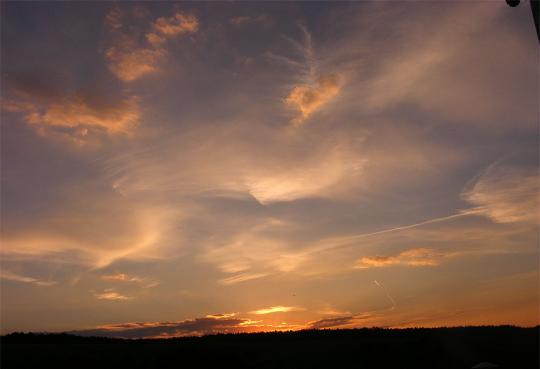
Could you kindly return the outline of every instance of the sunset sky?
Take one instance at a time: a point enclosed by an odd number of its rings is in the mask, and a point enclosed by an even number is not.
[[[1,84],[1,334],[17,331],[63,331],[123,337],[164,337],[199,334],[312,328],[393,327],[498,324],[535,325],[539,323],[538,100],[538,45],[528,1],[513,9],[496,0],[448,2],[392,1],[339,3],[157,2],[2,2]]]

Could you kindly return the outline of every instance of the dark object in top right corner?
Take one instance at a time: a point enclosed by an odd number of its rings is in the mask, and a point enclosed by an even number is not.
[[[530,0],[530,4],[531,10],[533,17],[534,22],[538,40],[540,41],[539,15],[540,9],[540,0]],[[520,4],[520,0],[506,0],[506,3],[511,7],[516,7]]]

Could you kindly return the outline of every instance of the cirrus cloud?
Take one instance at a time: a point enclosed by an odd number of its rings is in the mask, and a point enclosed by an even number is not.
[[[476,206],[472,211],[479,215],[483,215],[498,223],[512,223],[521,222],[538,224],[539,220],[539,178],[537,169],[520,169],[496,165],[492,165],[483,173],[479,177],[471,188],[463,192],[462,197],[467,201]]]
[[[32,277],[11,272],[4,269],[0,273],[0,279],[5,280],[17,282],[33,284],[37,286],[51,286],[56,284],[56,282],[51,280],[44,280]]]

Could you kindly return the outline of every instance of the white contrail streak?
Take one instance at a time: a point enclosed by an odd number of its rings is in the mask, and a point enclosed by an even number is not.
[[[376,280],[374,280],[375,285],[382,289],[384,292],[387,298],[392,305],[393,306],[389,309],[393,311],[396,307],[397,306],[395,301],[382,284]]]
[[[361,239],[379,235],[411,229],[430,224],[447,221],[453,219],[472,215],[476,215],[481,212],[482,209],[476,208],[471,208],[473,209],[464,210],[458,213],[447,216],[430,219],[425,221],[413,224],[386,229],[374,232],[366,233],[345,237],[323,241],[324,244],[333,243],[335,245],[327,247],[324,246],[313,251],[325,251],[337,249],[354,246],[355,245],[350,243]]]

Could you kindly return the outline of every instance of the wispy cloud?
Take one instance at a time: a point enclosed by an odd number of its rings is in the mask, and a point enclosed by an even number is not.
[[[97,299],[102,300],[122,301],[129,300],[133,299],[133,297],[127,296],[115,291],[114,289],[105,289],[104,291],[99,293],[95,293],[94,295]]]
[[[111,196],[104,202],[104,197],[99,200],[89,190],[84,201],[73,201],[69,196],[48,210],[48,216],[44,216],[41,221],[31,223],[25,232],[12,231],[4,235],[1,253],[3,257],[18,260],[50,260],[59,263],[77,265],[95,269],[103,268],[120,259],[142,260],[160,258],[162,249],[157,246],[159,241],[164,237],[173,213],[168,209],[140,205],[132,206],[119,196]],[[62,223],[56,220],[63,219]]]
[[[290,312],[301,311],[305,310],[304,308],[292,306],[274,306],[270,307],[256,310],[251,312],[252,314],[261,315]]]
[[[473,209],[475,214],[485,216],[497,223],[512,223],[521,222],[538,224],[540,218],[539,211],[539,194],[540,190],[538,169],[520,169],[498,165],[492,165],[487,170],[482,173],[470,189],[465,190],[462,194],[463,198],[470,203],[477,207]]]
[[[243,282],[252,280],[264,277],[268,275],[268,273],[242,273],[230,277],[224,278],[219,280],[219,283],[225,285],[230,285]]]
[[[8,271],[3,268],[0,272],[0,279],[18,282],[25,283],[33,284],[37,286],[51,286],[57,284],[57,282],[49,280],[43,280],[36,278],[28,276],[22,275]]]
[[[324,309],[320,310],[317,312],[318,314],[327,315],[341,315],[343,316],[352,314],[350,313],[352,312],[338,310],[328,306]]]
[[[497,223],[512,223],[537,224],[539,220],[539,196],[538,173],[536,169],[528,169],[500,165],[495,163],[479,174],[461,193],[461,198],[475,206],[459,210],[453,214],[429,219],[416,223],[400,226],[349,236],[332,238],[320,241],[312,247],[312,251],[345,249],[356,246],[365,239],[374,239],[380,237],[402,232],[413,231],[418,228],[451,222],[468,217],[486,217]],[[362,268],[377,267],[394,265],[425,266],[437,266],[444,258],[467,254],[467,252],[443,252],[428,248],[417,248],[404,251],[397,255],[381,255],[360,258],[357,267]],[[494,250],[484,250],[489,253]]]
[[[305,26],[300,23],[299,27],[303,35],[303,42],[285,37],[297,52],[301,54],[303,60],[296,60],[286,56],[280,55],[270,52],[265,54],[271,59],[291,67],[297,71],[297,78],[301,81],[295,84],[283,101],[288,106],[298,111],[299,115],[292,119],[293,125],[298,126],[303,124],[311,115],[320,110],[331,101],[339,94],[343,81],[341,76],[334,71],[321,70],[320,63],[315,53],[311,34]]]
[[[302,253],[289,250],[283,240],[264,236],[264,233],[274,230],[286,229],[288,225],[274,219],[265,219],[258,222],[250,229],[238,232],[231,240],[223,244],[211,242],[206,249],[202,256],[203,260],[213,264],[223,272],[231,275],[218,281],[222,284],[229,285],[261,278],[278,273],[286,273],[297,269],[304,262]],[[254,249],[253,245],[260,246]]]
[[[130,276],[126,274],[122,273],[118,273],[114,274],[108,275],[103,275],[101,278],[105,280],[119,281],[126,282],[141,282],[143,279],[139,277],[134,276]]]
[[[160,284],[158,281],[146,278],[139,277],[125,274],[126,273],[114,273],[116,274],[102,275],[101,279],[109,281],[123,282],[131,283],[135,283],[139,284],[143,288],[152,288],[157,286]]]
[[[368,34],[385,34],[386,56],[377,62],[377,67],[372,69],[364,65],[372,62],[370,55],[354,47],[347,51],[362,55],[357,68],[365,73],[373,73],[368,79],[362,73],[358,82],[357,98],[361,99],[366,109],[378,112],[404,104],[411,104],[458,124],[489,126],[489,130],[502,130],[526,127],[532,130],[534,93],[532,84],[527,83],[526,76],[535,73],[526,61],[522,70],[509,68],[513,59],[509,56],[516,53],[531,61],[534,57],[523,43],[516,40],[520,36],[515,27],[503,27],[495,20],[506,15],[507,8],[479,3],[472,4],[450,4],[432,3],[426,6],[414,5],[408,9],[416,15],[413,22],[399,22],[399,10],[392,10],[388,8],[375,19],[366,17],[367,11],[357,15],[359,23],[371,30]],[[493,56],[488,68],[473,71],[471,64],[487,53]],[[380,40],[371,40],[360,36],[353,41],[364,44],[364,50],[372,50]],[[492,46],[503,41],[513,52],[500,54],[490,51]],[[459,27],[455,27],[454,19],[463,19]],[[467,105],[471,101],[478,101],[467,109],[459,108]],[[509,119],[516,121],[514,125],[505,124]],[[440,93],[434,94],[435,89]],[[504,70],[504,75],[499,74]]]

